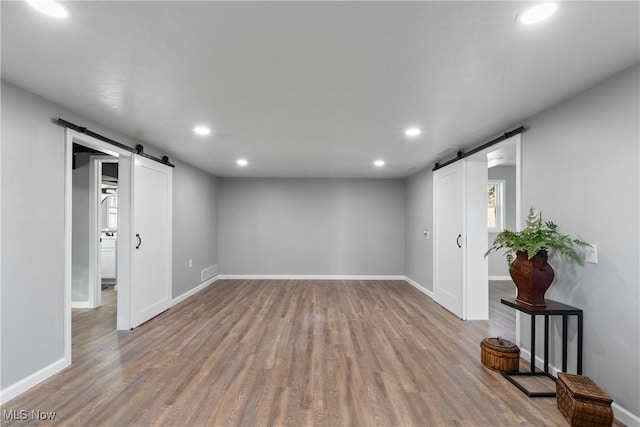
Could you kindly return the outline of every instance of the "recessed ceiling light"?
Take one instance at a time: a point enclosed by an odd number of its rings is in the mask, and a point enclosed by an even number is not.
[[[242,158],[237,160],[237,165],[242,166],[246,166],[248,165],[248,161],[245,159]]]
[[[204,136],[209,135],[211,132],[209,128],[205,126],[197,126],[194,128],[194,132],[199,135]]]
[[[68,10],[58,2],[53,0],[27,0],[30,6],[42,13],[55,18],[66,18],[69,14]]]
[[[385,165],[385,162],[382,160],[376,160],[374,163],[375,166],[377,167],[381,167]]]
[[[543,21],[550,17],[557,9],[557,5],[554,3],[543,3],[530,8],[523,12],[517,16],[517,20],[521,23],[527,25],[535,24]]]
[[[415,127],[410,127],[412,128],[407,128],[404,132],[407,137],[416,137],[420,135],[421,134],[421,130],[419,128]]]

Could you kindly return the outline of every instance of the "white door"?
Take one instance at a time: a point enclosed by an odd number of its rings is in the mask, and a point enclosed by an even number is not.
[[[464,281],[463,246],[465,245],[464,232],[465,166],[464,161],[458,161],[434,172],[434,300],[460,318],[464,318],[463,305],[463,286]]]
[[[133,220],[132,235],[133,253],[131,271],[131,328],[136,327],[167,309],[171,306],[171,281],[172,207],[172,168],[134,154],[134,165],[132,173],[133,183]]]

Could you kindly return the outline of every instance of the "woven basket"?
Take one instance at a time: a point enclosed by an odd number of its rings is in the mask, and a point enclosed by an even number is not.
[[[571,427],[602,426],[612,426],[613,420],[613,412],[611,407],[612,399],[593,382],[590,378],[583,376],[564,373],[558,373],[558,380],[556,383],[557,405],[560,411],[570,423]]]
[[[520,349],[510,341],[498,337],[496,338],[485,338],[481,343],[481,360],[483,364],[490,369],[502,372],[513,372],[519,370]]]

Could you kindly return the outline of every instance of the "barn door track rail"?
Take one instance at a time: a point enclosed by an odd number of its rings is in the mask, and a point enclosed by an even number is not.
[[[139,144],[134,148],[133,148],[94,132],[85,127],[80,126],[67,121],[59,117],[56,122],[61,126],[71,129],[115,146],[121,149],[141,156],[154,161],[171,167],[175,167],[175,165],[169,162],[169,158],[167,155],[160,158],[144,153],[144,149],[143,145]]]

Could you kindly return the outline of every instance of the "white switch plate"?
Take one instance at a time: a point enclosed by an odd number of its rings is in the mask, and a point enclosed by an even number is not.
[[[192,265],[192,259],[189,259],[189,266],[191,269]]]
[[[595,244],[590,245],[592,246],[586,246],[585,249],[585,261],[586,263],[590,263],[597,264],[597,245]]]

